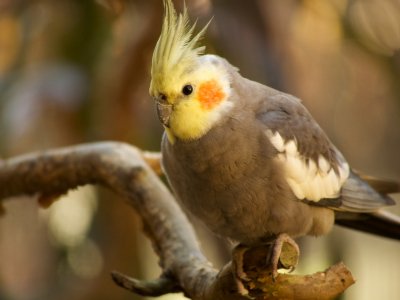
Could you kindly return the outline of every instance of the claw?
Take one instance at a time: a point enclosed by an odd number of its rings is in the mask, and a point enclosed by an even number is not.
[[[278,275],[278,269],[285,269],[291,272],[294,270],[298,262],[299,254],[299,248],[295,241],[286,234],[280,234],[273,240],[265,241],[252,247],[240,244],[235,247],[232,252],[232,270],[238,293],[249,298],[250,297],[248,288],[251,288],[251,281],[256,279],[259,272],[263,273],[268,276],[270,274],[274,282]]]
[[[273,242],[267,261],[271,267],[271,274],[273,279],[275,280],[278,274],[278,270],[280,267],[289,270],[289,272],[292,272],[297,264],[300,251],[298,246],[296,242],[292,238],[286,234],[279,234]],[[285,251],[281,250],[285,247]]]
[[[235,271],[235,275],[242,280],[246,281],[250,281],[250,278],[248,277],[246,273],[243,269],[244,253],[250,248],[244,245],[240,244],[233,249],[232,253],[232,257],[233,267]]]
[[[244,286],[243,281],[247,282],[251,280],[243,269],[244,253],[250,248],[244,245],[240,244],[233,249],[232,254],[232,268],[234,277],[237,287],[238,292],[242,295],[247,296],[249,292],[248,289]]]

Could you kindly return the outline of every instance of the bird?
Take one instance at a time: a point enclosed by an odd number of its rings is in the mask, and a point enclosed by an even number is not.
[[[171,0],[164,0],[165,13],[160,36],[154,50],[151,63],[151,80],[149,93],[154,100],[158,117],[164,129],[161,145],[163,171],[178,201],[187,212],[201,220],[209,229],[218,235],[245,245],[256,245],[273,238],[288,240],[307,235],[318,236],[328,234],[335,223],[341,225],[395,239],[400,239],[400,218],[381,209],[396,203],[388,194],[400,192],[399,183],[362,175],[352,169],[343,155],[330,139],[298,98],[241,76],[239,70],[222,57],[212,54],[205,54],[205,47],[199,45],[209,23],[195,34],[196,23],[190,25],[186,5],[181,13],[177,13]]]

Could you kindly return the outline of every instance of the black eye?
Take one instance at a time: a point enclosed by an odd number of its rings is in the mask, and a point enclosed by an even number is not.
[[[189,95],[193,92],[193,88],[192,85],[185,85],[182,89],[182,93],[187,96],[188,95]]]

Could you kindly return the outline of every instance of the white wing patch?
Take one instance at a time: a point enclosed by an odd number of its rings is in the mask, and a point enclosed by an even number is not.
[[[339,196],[341,187],[349,175],[349,166],[342,157],[339,158],[340,162],[338,166],[338,175],[326,159],[321,154],[316,163],[313,159],[309,159],[307,164],[306,158],[300,155],[298,151],[296,141],[292,140],[285,141],[279,133],[268,130],[266,133],[270,141],[279,153],[275,159],[283,165],[286,180],[293,192],[298,199],[305,199],[317,202],[324,198],[336,198]]]

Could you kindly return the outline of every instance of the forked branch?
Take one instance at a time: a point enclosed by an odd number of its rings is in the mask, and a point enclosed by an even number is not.
[[[195,235],[191,225],[171,194],[149,165],[159,172],[159,156],[150,155],[126,144],[113,142],[104,142],[76,146],[26,155],[0,161],[0,199],[23,194],[40,194],[42,199],[49,199],[81,185],[90,184],[100,184],[123,196],[130,205],[134,207],[143,220],[145,230],[152,242],[155,250],[159,257],[163,273],[160,278],[152,281],[140,281],[116,272],[112,274],[114,281],[121,286],[141,295],[156,296],[172,292],[183,291],[190,299],[207,300],[230,300],[251,298],[258,299],[333,299],[354,282],[350,273],[343,264],[336,265],[324,272],[305,276],[281,274],[273,281],[260,270],[260,264],[253,252],[252,259],[244,260],[244,269],[253,271],[249,281],[244,284],[249,295],[239,294],[237,286],[237,282],[232,274],[231,264],[226,265],[220,272],[213,268],[201,252]]]

